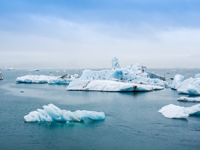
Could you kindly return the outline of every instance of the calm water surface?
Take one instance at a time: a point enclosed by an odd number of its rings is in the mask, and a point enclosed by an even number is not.
[[[174,119],[169,119],[162,116],[158,111],[162,107],[169,104],[174,104],[182,106],[191,106],[198,103],[184,102],[180,102],[176,100],[181,96],[175,91],[170,89],[166,89],[159,91],[141,93],[123,92],[99,92],[77,91],[66,91],[67,85],[30,84],[16,84],[15,79],[21,75],[34,74],[48,75],[52,74],[57,75],[61,75],[65,74],[62,69],[57,72],[54,70],[42,70],[38,72],[30,72],[26,70],[13,70],[7,71],[1,70],[5,80],[0,81],[0,150],[9,149],[9,150],[30,149],[36,150],[37,149],[70,149],[68,150],[77,149],[86,150],[95,149],[99,150],[112,149],[126,150],[135,149],[140,149],[167,150],[172,149],[176,150],[191,149],[200,149],[200,117],[196,116],[190,116],[188,120]],[[47,123],[25,123],[23,117],[32,111],[50,103],[52,103],[62,109],[73,111],[78,110],[84,110],[103,111],[106,115],[105,121],[82,123],[61,123],[57,122]],[[168,79],[178,73],[183,75],[187,78],[191,76],[194,77],[195,73],[200,73],[200,69],[153,69],[151,70],[166,76]],[[66,70],[66,73],[72,74],[76,73],[81,74],[83,70]],[[19,92],[24,89],[24,93]]]

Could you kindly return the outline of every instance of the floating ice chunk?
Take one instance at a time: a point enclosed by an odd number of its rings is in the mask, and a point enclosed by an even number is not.
[[[178,93],[182,94],[195,95],[200,95],[200,78],[198,78],[199,74],[195,75],[195,78],[191,78],[191,77],[183,81],[184,77],[180,75],[176,75],[174,79],[173,84],[171,86],[172,89],[176,89],[178,92]]]
[[[157,112],[163,113],[162,114],[162,115],[168,118],[186,118],[190,115],[200,115],[200,104],[195,105],[190,107],[184,107],[178,106],[171,104],[168,105],[163,107]]]
[[[67,90],[83,90],[100,91],[134,91],[141,91],[146,92],[144,91],[160,90],[165,88],[158,86],[156,86],[144,85],[132,83],[128,83],[112,81],[104,80],[76,80],[72,82],[71,82],[67,88]]]
[[[31,71],[41,71],[38,69],[30,69],[32,70],[28,70]]]
[[[120,68],[120,66],[118,62],[118,60],[115,56],[112,60],[112,68]]]
[[[200,102],[200,97],[191,98],[189,97],[181,97],[177,99],[179,100],[177,101],[181,101],[188,102],[186,101],[191,102]]]
[[[33,111],[28,114],[29,115],[24,116],[24,120],[27,122],[45,122],[54,121],[79,122],[84,121],[88,119],[93,120],[105,120],[105,113],[103,112],[88,111],[84,110],[78,110],[74,112],[69,111],[65,110],[61,110],[61,109],[52,104],[47,105],[43,106],[44,109],[37,109],[37,111]]]
[[[55,80],[58,78],[56,76],[52,76],[38,75],[24,75],[26,76],[17,77],[16,82],[19,83],[48,83],[49,80]]]
[[[69,77],[62,78],[58,76],[53,76],[37,75],[29,75],[18,77],[17,76],[16,82],[19,83],[42,83],[57,84],[67,84],[71,82],[76,79],[77,79],[78,74],[77,76],[77,74],[73,75],[69,75]]]
[[[183,82],[184,78],[182,75],[176,74],[178,75],[175,75],[173,82],[171,86],[172,89],[178,89],[182,82]]]
[[[162,107],[158,112],[162,113],[162,115],[168,118],[186,118],[190,115],[184,113],[184,107],[177,106],[172,104],[169,104],[169,105]]]

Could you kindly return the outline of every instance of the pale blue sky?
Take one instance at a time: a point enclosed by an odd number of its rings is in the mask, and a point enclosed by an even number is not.
[[[196,0],[123,0],[59,0],[55,1],[51,0],[0,0],[0,67],[31,68],[103,68],[111,67],[111,60],[115,55],[119,60],[122,67],[137,62],[148,67],[200,67],[200,1]]]

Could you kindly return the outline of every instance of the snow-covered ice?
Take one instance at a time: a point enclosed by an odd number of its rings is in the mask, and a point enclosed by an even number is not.
[[[145,85],[132,83],[116,82],[117,81],[100,80],[76,80],[72,82],[71,82],[67,88],[67,90],[83,90],[100,91],[116,91],[114,92],[119,91],[143,91],[143,92],[155,90],[160,90],[165,88],[158,86]]]
[[[38,75],[24,75],[26,76],[17,77],[16,82],[19,83],[48,83],[49,80],[55,80],[58,78],[56,76],[52,76]]]
[[[110,70],[104,70],[96,71],[88,70],[84,70],[80,78],[80,80],[108,80],[122,82],[134,83],[139,84],[152,85],[157,86],[168,87],[168,82],[155,78],[150,78],[149,73],[145,72],[144,71],[144,66],[138,64],[134,65],[128,66],[124,68],[119,68],[115,67]],[[162,76],[156,75],[158,77],[163,78]],[[116,58],[112,59],[115,60],[115,59]]]
[[[162,114],[162,115],[168,118],[185,118],[185,119],[190,115],[200,115],[200,104],[194,105],[190,107],[183,107],[171,104],[168,105],[163,107],[157,112],[163,113]]]
[[[16,82],[19,83],[42,83],[57,84],[67,84],[71,82],[76,79],[77,79],[78,75],[76,73],[75,75],[71,75],[64,77],[66,78],[62,78],[59,76],[54,76],[38,75],[27,75],[19,77],[17,77]]]
[[[29,115],[24,116],[24,120],[27,122],[48,122],[55,121],[72,122],[79,122],[84,121],[89,119],[90,120],[105,120],[105,113],[103,112],[90,111],[82,110],[78,110],[74,112],[73,112],[66,110],[62,110],[54,105],[53,104],[43,105],[43,110],[41,109],[37,109],[37,111],[33,111],[28,114]]]
[[[200,95],[200,78],[198,78],[198,74],[194,76],[196,77],[194,78],[191,77],[185,80],[184,79],[183,81],[184,77],[180,75],[176,75],[173,82],[171,86],[172,89],[176,89],[178,92],[178,93],[182,94],[195,95]]]
[[[182,97],[178,98],[178,101],[181,101],[188,102],[186,101],[191,102],[200,102],[200,97],[191,97],[193,98],[189,97]]]

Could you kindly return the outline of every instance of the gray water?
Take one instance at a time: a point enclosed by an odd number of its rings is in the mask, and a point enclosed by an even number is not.
[[[48,75],[52,74],[57,75],[61,75],[65,74],[61,69],[59,73],[54,70],[42,70],[38,72],[30,72],[26,70],[12,70],[8,71],[1,70],[5,80],[0,81],[0,150],[9,149],[9,150],[30,149],[58,149],[67,149],[71,150],[75,149],[88,150],[92,149],[97,150],[113,149],[128,150],[132,149],[136,150],[140,149],[145,150],[154,149],[165,150],[172,149],[176,150],[191,149],[200,149],[200,117],[196,116],[190,116],[188,120],[174,119],[169,119],[162,116],[158,111],[162,107],[169,104],[174,104],[182,106],[191,106],[198,103],[184,102],[180,102],[176,100],[181,96],[175,91],[170,89],[166,89],[158,91],[137,93],[127,92],[100,92],[78,91],[66,91],[67,85],[30,84],[16,84],[15,79],[21,75],[34,74]],[[52,103],[62,109],[73,111],[78,110],[84,110],[103,111],[106,115],[105,121],[101,121],[84,123],[61,123],[57,122],[47,123],[25,123],[23,117],[32,111],[50,103]],[[166,76],[168,79],[178,73],[184,75],[186,79],[192,75],[193,78],[196,73],[200,73],[200,69],[153,69],[151,70]],[[83,70],[66,70],[66,73],[74,74],[75,73],[81,74]],[[24,93],[19,92],[23,89]]]

